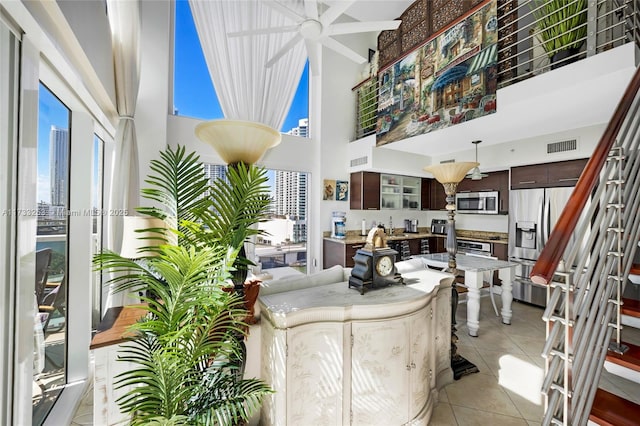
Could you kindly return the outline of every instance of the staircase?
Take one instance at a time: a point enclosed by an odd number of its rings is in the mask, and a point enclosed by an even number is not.
[[[531,281],[548,287],[547,306],[542,318],[547,324],[547,340],[542,353],[545,363],[545,378],[541,387],[546,402],[542,425],[580,425],[593,424],[619,426],[640,425],[640,405],[599,387],[602,369],[640,384],[640,282],[640,256],[639,243],[640,239],[640,70],[637,70],[600,141],[584,170],[567,204],[531,273]],[[577,240],[572,249],[567,249],[571,238]]]

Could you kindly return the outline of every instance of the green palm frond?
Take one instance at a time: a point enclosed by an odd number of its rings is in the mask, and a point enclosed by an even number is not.
[[[270,203],[268,192],[267,177],[264,169],[253,166],[247,166],[239,162],[235,167],[230,167],[227,174],[229,181],[219,180],[211,187],[211,200],[212,208],[217,214],[209,217],[206,225],[210,232],[209,236],[217,242],[234,247],[239,247],[249,236],[261,234],[259,230],[252,226],[258,222],[266,220],[266,216]]]
[[[240,420],[248,418],[252,413],[258,409],[263,398],[273,392],[268,386],[259,380],[254,379],[236,380],[232,374],[225,374],[226,368],[218,366],[209,370],[203,380],[202,392],[194,397],[191,403],[190,414],[196,424],[203,425],[226,425],[237,424]],[[234,369],[229,364],[227,368]]]
[[[183,147],[160,152],[160,159],[152,161],[152,173],[146,181],[151,187],[142,191],[144,196],[158,206],[137,209],[141,213],[165,220],[178,237],[178,246],[163,245],[153,250],[153,255],[135,261],[106,250],[93,259],[96,271],[112,273],[107,283],[114,285],[117,291],[143,291],[143,308],[149,313],[131,328],[133,337],[123,347],[117,358],[135,366],[116,377],[116,387],[128,389],[117,401],[122,411],[131,413],[133,425],[229,424],[248,419],[259,407],[264,396],[272,390],[260,380],[243,380],[238,374],[237,365],[244,353],[243,340],[246,331],[244,300],[235,293],[223,290],[230,285],[235,272],[249,262],[241,256],[243,244],[248,237],[260,233],[253,225],[264,219],[270,203],[265,169],[238,164],[228,170],[229,183],[219,180],[210,188],[196,154],[187,154]]]
[[[144,181],[152,187],[141,189],[142,196],[159,204],[162,207],[143,207],[136,209],[140,213],[166,220],[175,222],[179,237],[187,238],[192,235],[193,224],[199,221],[199,212],[206,211],[210,203],[208,199],[203,196],[208,191],[208,181],[204,174],[203,165],[199,161],[199,157],[194,153],[187,154],[184,146],[178,146],[175,151],[170,147],[160,153],[161,160],[152,160],[150,167],[153,173]]]
[[[583,43],[587,32],[587,0],[533,0],[531,7],[533,15],[539,28],[543,46],[549,57],[562,50],[571,49],[579,49]]]

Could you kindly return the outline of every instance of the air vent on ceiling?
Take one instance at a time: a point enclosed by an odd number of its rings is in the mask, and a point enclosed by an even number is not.
[[[547,144],[547,153],[549,154],[561,152],[571,151],[577,149],[577,139],[568,140],[551,143]]]
[[[364,156],[362,157],[356,158],[351,160],[350,162],[350,166],[353,167],[365,164],[368,162],[368,156]]]
[[[455,159],[448,159],[450,160],[446,160],[440,161],[440,164],[450,163],[454,163],[455,161]]]

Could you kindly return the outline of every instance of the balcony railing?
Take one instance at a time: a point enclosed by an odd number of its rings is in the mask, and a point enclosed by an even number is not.
[[[498,0],[498,88],[502,88],[540,74],[628,43],[633,42],[640,47],[640,0]],[[376,132],[378,93],[377,78],[374,77],[355,87],[356,117],[355,140]],[[560,7],[554,11],[551,7],[555,5]],[[561,49],[557,46],[564,46],[569,49]]]
[[[566,1],[550,0],[546,1],[534,0],[516,2],[511,1],[498,1],[499,32],[498,71],[498,87],[501,88],[570,63],[611,49],[630,42],[640,43],[640,6],[638,0],[576,0]],[[552,6],[559,6],[555,10]]]

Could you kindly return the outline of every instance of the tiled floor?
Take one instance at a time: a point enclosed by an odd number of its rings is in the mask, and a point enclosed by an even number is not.
[[[496,317],[490,302],[487,298],[483,298],[481,305],[480,328],[479,337],[469,337],[466,326],[466,305],[458,305],[458,353],[479,367],[479,373],[464,376],[446,387],[440,394],[439,401],[431,421],[430,426],[517,425],[539,425],[543,414],[543,400],[539,390],[541,386],[544,368],[544,361],[540,354],[544,343],[544,323],[541,319],[543,309],[514,301],[512,325],[502,325],[500,318]],[[610,374],[604,371],[600,383],[601,387],[640,404],[640,385]],[[635,343],[640,341],[640,331],[628,328],[624,332],[624,339]]]
[[[444,388],[439,397],[439,402],[432,417],[431,426],[539,425],[543,411],[543,401],[539,391],[542,380],[544,362],[540,354],[544,341],[544,324],[541,319],[542,309],[517,302],[513,303],[513,317],[511,325],[503,325],[495,314],[488,298],[483,298],[481,305],[480,328],[479,337],[469,337],[466,327],[466,305],[460,304],[458,310],[458,352],[478,367],[480,372],[464,376]],[[610,374],[604,371],[599,386],[640,404],[640,385]],[[83,399],[72,424],[73,426],[101,424],[93,421],[92,408],[92,388]],[[626,328],[624,339],[640,345],[640,330]]]

